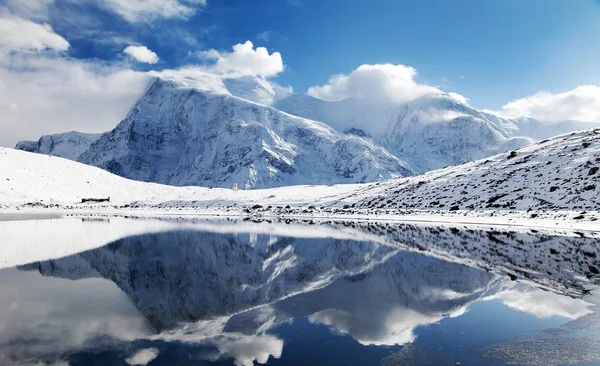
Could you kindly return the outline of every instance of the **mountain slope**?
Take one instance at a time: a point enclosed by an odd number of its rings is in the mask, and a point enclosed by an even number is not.
[[[296,204],[333,197],[339,194],[353,191],[359,185],[297,186],[283,187],[279,188],[236,192],[230,189],[195,187],[178,187],[130,180],[116,175],[99,168],[62,158],[0,147],[0,207],[16,207],[43,206],[53,204],[57,207],[73,208],[74,204],[80,203],[82,198],[111,198],[109,205],[130,205],[136,202],[146,204],[159,204],[170,201],[201,202],[209,205],[250,204],[267,200],[281,204]],[[86,204],[83,208],[90,206]]]
[[[360,131],[365,135],[370,136],[373,141],[409,163],[416,172],[420,173],[452,165],[456,165],[527,145],[534,140],[519,134],[519,127],[508,121],[495,116],[481,113],[451,94],[438,93],[426,95],[410,102],[400,105],[386,105],[376,106],[357,100],[350,99],[337,102],[326,102],[304,95],[293,95],[276,102],[275,106],[289,113],[322,121],[341,131]]]
[[[82,153],[88,150],[91,144],[92,144],[100,138],[101,134],[90,134],[73,131],[69,132],[51,135],[44,135],[37,141],[21,141],[17,143],[15,148],[20,150],[56,156],[73,160],[77,160]]]
[[[529,146],[518,150],[459,166],[434,171],[407,179],[393,180],[374,185],[347,199],[353,202],[355,208],[407,208],[430,209],[499,209],[522,210],[564,209],[581,210],[600,210],[600,129],[596,128],[559,136]]]
[[[84,197],[112,197],[109,205],[131,204],[135,201],[135,206],[164,209],[203,208],[232,210],[238,214],[247,205],[277,206],[269,209],[261,208],[257,213],[268,213],[276,215],[300,215],[359,213],[376,214],[376,209],[416,209],[442,211],[461,209],[492,210],[585,210],[600,211],[600,129],[590,129],[560,136],[508,153],[500,154],[483,160],[430,172],[422,175],[369,184],[313,186],[293,186],[259,190],[234,192],[230,189],[212,189],[197,187],[174,187],[125,179],[97,168],[60,158],[0,148],[0,206],[19,207],[25,203],[48,202],[63,204],[74,204]],[[322,207],[306,210],[307,206]]]
[[[174,185],[196,185],[212,187],[230,187],[236,182],[243,188],[259,188],[298,184],[322,184],[368,182],[413,174],[407,165],[383,149],[358,137],[344,135],[321,123],[289,115],[272,108],[219,92],[183,87],[177,82],[157,79],[147,92],[136,104],[125,119],[112,131],[105,134],[79,158],[81,162],[99,167],[128,178]]]

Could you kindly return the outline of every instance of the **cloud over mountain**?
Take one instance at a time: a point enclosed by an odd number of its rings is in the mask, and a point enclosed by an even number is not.
[[[388,101],[396,103],[400,103],[412,100],[429,93],[440,92],[438,88],[418,83],[415,79],[417,75],[417,70],[409,66],[388,64],[363,64],[348,74],[333,75],[325,85],[309,87],[307,94],[326,101],[336,101],[349,98],[368,99],[379,101]]]
[[[154,64],[158,62],[159,58],[156,53],[151,50],[145,46],[141,45],[135,46],[137,45],[129,45],[122,51],[137,61],[143,63]]]
[[[544,122],[554,123],[570,119],[575,120],[589,122],[596,122],[600,121],[600,86],[592,85],[584,85],[568,91],[559,93],[553,93],[545,91],[541,91],[533,95],[511,101],[503,106],[501,110],[498,114],[508,117],[520,117],[522,116],[534,118]]]
[[[212,49],[207,51],[202,51],[198,54],[202,59],[215,62],[210,68],[214,72],[221,74],[231,74],[236,76],[251,75],[255,75],[267,77],[275,76],[284,70],[283,58],[279,52],[273,52],[270,54],[266,47],[258,47],[254,48],[254,44],[249,40],[244,43],[235,44],[232,48],[233,52],[223,52]]]

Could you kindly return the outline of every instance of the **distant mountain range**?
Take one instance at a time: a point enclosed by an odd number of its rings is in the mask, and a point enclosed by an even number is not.
[[[411,175],[479,159],[524,146],[553,135],[593,126],[594,124],[569,121],[550,126],[529,118],[507,119],[473,108],[454,95],[442,93],[430,94],[400,105],[383,104],[375,106],[362,100],[350,99],[334,102],[323,101],[304,94],[296,94],[258,77],[226,78],[206,73],[187,78],[167,74],[156,79],[123,120],[113,130],[100,135],[72,132],[41,137],[38,142],[24,141],[17,144],[17,149],[63,157],[96,166],[130,179],[182,186],[230,187],[237,182],[241,189],[264,188],[300,184],[326,184],[370,182]]]

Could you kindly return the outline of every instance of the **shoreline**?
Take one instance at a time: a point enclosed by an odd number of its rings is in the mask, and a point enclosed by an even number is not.
[[[10,221],[56,219],[66,216],[133,216],[141,218],[171,217],[192,218],[229,218],[266,221],[271,220],[314,221],[337,220],[341,221],[401,223],[451,225],[469,225],[511,227],[539,229],[581,230],[600,233],[600,211],[586,211],[583,219],[576,220],[572,218],[582,216],[579,211],[540,211],[536,212],[488,210],[456,211],[412,210],[401,212],[385,212],[369,213],[356,210],[346,212],[342,210],[326,211],[315,209],[310,211],[305,207],[294,207],[283,211],[279,210],[238,206],[234,208],[217,206],[213,207],[156,208],[151,206],[132,208],[122,208],[111,206],[89,207],[65,208],[60,207],[42,208],[10,208],[0,209],[0,221]],[[537,216],[532,218],[532,213]]]

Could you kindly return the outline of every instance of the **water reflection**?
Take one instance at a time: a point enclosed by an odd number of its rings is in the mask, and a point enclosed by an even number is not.
[[[61,351],[73,351],[82,349],[94,342],[102,342],[105,336],[112,340],[131,341],[153,333],[150,326],[128,299],[112,282],[99,278],[83,279],[79,281],[68,281],[52,278],[41,279],[39,274],[11,269],[0,270],[0,364],[11,364],[18,361],[22,363],[36,363],[39,359],[49,362],[59,360]]]
[[[474,363],[504,362],[500,350],[489,357],[488,344],[524,335],[536,329],[559,328],[577,318],[595,316],[590,302],[557,294],[564,289],[567,295],[596,283],[596,278],[575,273],[567,275],[531,271],[542,266],[530,254],[541,252],[539,245],[544,242],[562,250],[560,260],[574,268],[588,263],[574,254],[594,250],[585,235],[565,236],[495,231],[491,238],[487,230],[465,230],[398,225],[394,231],[388,225],[375,241],[364,235],[381,229],[370,224],[352,228],[358,232],[310,237],[275,235],[268,225],[248,233],[227,229],[207,230],[207,226],[164,223],[165,231],[129,236],[100,247],[57,259],[31,263],[0,271],[0,364],[67,361],[71,364],[88,364],[97,359],[102,364],[155,364],[234,363],[241,366],[256,363],[399,364],[428,360]],[[480,333],[478,339],[457,341],[462,350],[423,353],[423,349],[441,347],[444,331],[459,336],[454,328]],[[510,270],[546,289],[538,289],[514,280],[504,274],[507,267],[494,267],[500,257],[510,264]],[[519,332],[497,324],[499,316],[509,320],[525,313]],[[480,253],[490,253],[486,261],[476,252],[469,258],[442,248],[465,248],[478,247]],[[329,357],[341,351],[346,355],[320,362],[316,357]],[[522,248],[509,258],[506,248],[514,248],[520,243]],[[492,325],[498,327],[497,336],[485,336]],[[483,351],[466,351],[468,341]],[[477,308],[490,309],[490,313],[482,316]],[[308,346],[314,354],[297,351]],[[543,266],[551,268],[554,264],[550,258]],[[491,248],[500,241],[503,249]],[[351,240],[352,236],[370,240]]]

